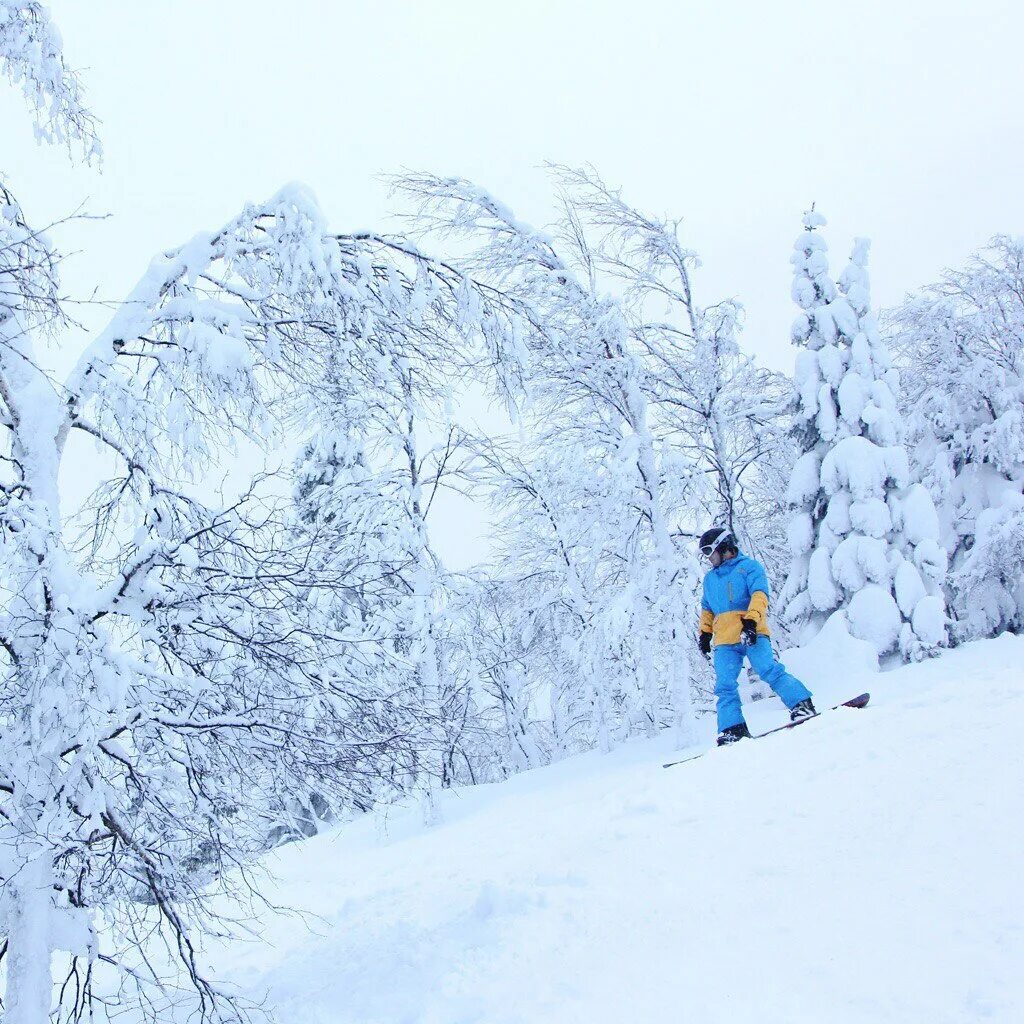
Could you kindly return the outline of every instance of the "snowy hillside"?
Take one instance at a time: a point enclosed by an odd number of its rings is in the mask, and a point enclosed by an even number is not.
[[[1024,760],[1018,735],[1024,722],[1024,639],[1007,637],[966,646],[933,662],[840,682],[840,664],[818,692],[841,697],[870,687],[873,705],[864,711],[843,710],[761,741],[744,743],[666,771],[660,766],[672,752],[670,738],[633,744],[608,756],[590,754],[498,785],[448,794],[442,824],[427,830],[414,809],[285,848],[274,857],[271,899],[319,915],[308,927],[293,916],[265,914],[261,938],[215,952],[218,969],[290,1024],[545,1024],[695,1021],[770,1024],[1005,1021],[1024,1020],[1024,905],[1020,885]],[[751,710],[751,727],[761,729],[784,720],[780,705],[766,701]]]

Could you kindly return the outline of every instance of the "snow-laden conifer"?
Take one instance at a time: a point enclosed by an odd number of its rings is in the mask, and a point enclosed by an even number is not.
[[[950,560],[950,603],[957,639],[971,639],[1024,627],[1024,574],[1019,555],[1024,537],[1024,323],[1024,241],[1000,235],[962,269],[947,271],[940,281],[907,300],[889,315],[894,347],[902,365],[901,380],[915,464],[939,511],[943,544]]]
[[[800,346],[795,377],[795,433],[802,450],[786,493],[792,512],[789,527],[792,566],[783,597],[783,615],[804,637],[815,633],[832,614],[843,613],[852,634],[872,643],[880,655],[898,651],[903,658],[920,658],[945,642],[945,609],[942,588],[946,567],[934,506],[925,488],[911,481],[901,419],[895,399],[899,380],[871,309],[867,261],[869,242],[856,239],[850,261],[836,288],[829,275],[826,246],[818,231],[825,219],[813,211],[804,217],[804,230],[793,248],[793,297],[802,310],[793,327],[793,342]]]

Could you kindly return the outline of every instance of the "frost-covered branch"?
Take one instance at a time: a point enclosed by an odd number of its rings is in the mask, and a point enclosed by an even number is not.
[[[13,85],[19,86],[34,116],[37,137],[40,141],[80,147],[87,162],[100,156],[100,145],[96,132],[96,120],[85,105],[82,85],[76,72],[68,67],[64,57],[62,39],[45,6],[40,3],[23,0],[0,0],[0,65]]]

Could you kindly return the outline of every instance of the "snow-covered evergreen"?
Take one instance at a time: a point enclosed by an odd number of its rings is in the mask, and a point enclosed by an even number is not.
[[[950,560],[950,603],[959,640],[993,635],[1005,629],[1024,629],[1024,572],[1019,559],[1024,523],[1024,240],[1000,235],[962,269],[948,271],[939,282],[906,300],[889,318],[894,346],[904,370],[900,378],[915,464],[940,513],[942,541]]]
[[[943,586],[946,568],[936,512],[927,489],[911,480],[902,420],[897,404],[898,378],[870,307],[867,240],[857,239],[849,262],[836,287],[829,274],[826,245],[818,230],[826,221],[814,210],[804,216],[804,230],[795,243],[793,297],[802,311],[793,324],[792,339],[800,347],[795,376],[795,432],[802,450],[786,493],[791,509],[789,537],[793,561],[782,600],[784,617],[803,637],[810,637],[834,614],[843,615],[852,635],[870,641],[881,655],[897,652],[905,659],[922,657],[947,641]]]

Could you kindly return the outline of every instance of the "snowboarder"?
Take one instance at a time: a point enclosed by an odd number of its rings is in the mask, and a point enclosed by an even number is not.
[[[797,722],[816,714],[809,690],[776,660],[770,642],[767,622],[769,587],[765,570],[759,562],[741,553],[731,530],[715,526],[702,534],[699,541],[700,550],[713,566],[705,575],[698,638],[700,652],[711,661],[713,642],[717,701],[718,745],[725,745],[752,736],[743,717],[738,687],[738,677],[745,655],[758,674],[789,708],[791,721]]]

